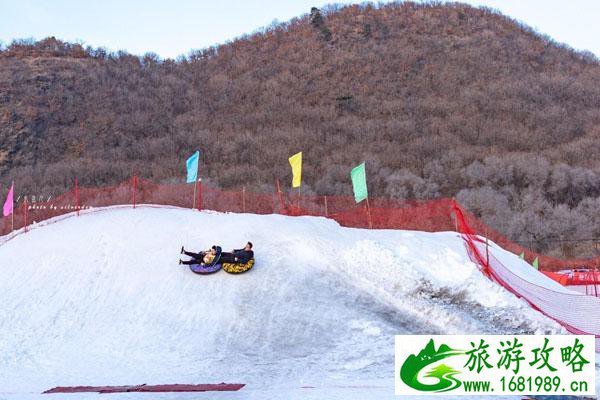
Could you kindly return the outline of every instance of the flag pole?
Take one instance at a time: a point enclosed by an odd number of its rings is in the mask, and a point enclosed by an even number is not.
[[[285,213],[285,208],[281,193],[280,184],[279,179],[276,179],[277,194],[277,198],[279,202],[280,208],[280,213],[286,214]]]
[[[369,202],[369,200],[368,195],[366,199],[367,203],[367,208],[368,216],[369,228],[371,229],[373,228],[372,223],[371,212]]]
[[[192,209],[195,209],[196,207],[196,200],[197,184],[197,178],[195,181],[194,188],[193,201],[193,205]]]
[[[458,225],[458,217],[456,213],[457,212],[453,210],[452,216],[454,221],[455,229],[456,232],[459,232]],[[452,200],[452,204],[457,207],[456,200],[453,196]]]
[[[201,211],[202,207],[202,182],[200,177],[198,180],[199,184],[198,189],[198,210]]]
[[[12,199],[12,204],[11,221],[11,232],[14,231],[14,181],[12,181],[12,188],[13,192]]]
[[[79,202],[78,185],[78,181],[76,176],[75,178],[75,188],[76,206],[76,211],[78,217],[79,215]]]
[[[194,192],[193,209],[197,208],[196,207],[196,197],[198,180],[199,162],[197,159],[196,165],[197,167],[196,176],[194,188]]]
[[[245,186],[243,186],[242,189],[242,207],[243,213],[246,213],[246,209],[245,194]]]
[[[486,238],[485,246],[486,244],[486,268],[490,269],[489,268],[489,259],[490,261],[489,252],[489,245],[488,232],[486,228],[485,236],[486,234],[485,240]]]

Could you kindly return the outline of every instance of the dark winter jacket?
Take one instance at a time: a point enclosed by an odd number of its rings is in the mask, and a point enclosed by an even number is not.
[[[244,249],[235,249],[233,252],[234,257],[236,258],[236,262],[242,263],[244,264],[248,262],[253,256],[254,255],[252,250],[248,251]]]

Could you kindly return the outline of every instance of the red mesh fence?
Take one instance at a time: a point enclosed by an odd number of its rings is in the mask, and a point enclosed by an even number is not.
[[[457,204],[453,204],[459,230],[463,238],[470,257],[481,269],[483,273],[515,295],[526,300],[531,306],[559,323],[569,331],[575,334],[591,334],[596,336],[596,351],[600,351],[600,298],[577,293],[567,290],[555,290],[533,283],[519,275],[501,262],[486,248],[487,244],[479,237],[469,224],[467,215]]]
[[[570,289],[587,295],[600,297],[600,271],[594,270],[570,270],[559,273],[548,271],[540,271],[548,277],[560,283],[561,285],[566,286]]]
[[[577,270],[570,270],[564,273],[558,273],[550,271],[542,271],[545,275],[562,284],[565,286],[590,285],[600,285],[600,271],[594,270],[579,271]]]
[[[524,247],[512,241],[505,236],[486,225],[480,220],[470,213],[463,210],[463,216],[470,230],[478,235],[486,237],[503,248],[515,254],[519,254],[523,253],[525,260],[532,263],[535,258],[538,258],[540,269],[552,271],[580,268],[595,269],[600,265],[600,257],[588,259],[562,260],[541,254]]]
[[[60,196],[44,200],[29,198],[26,207],[22,197],[16,202],[14,216],[5,217],[0,225],[0,235],[11,233],[14,217],[14,229],[20,229],[27,225],[78,210],[115,205],[151,204],[189,208],[193,207],[224,212],[242,212],[260,214],[308,215],[332,218],[343,226],[361,228],[418,230],[431,232],[455,230],[451,199],[423,200],[398,200],[375,198],[357,205],[352,196],[301,196],[279,192],[271,194],[263,194],[244,191],[225,191],[207,187],[199,183],[195,189],[193,184],[158,184],[139,178],[133,178],[114,186],[99,188],[76,188]],[[536,253],[515,243],[484,224],[474,216],[465,212],[464,217],[472,231],[493,241],[504,248],[516,254],[525,253],[525,257],[530,263],[537,256],[542,269],[549,270],[596,267],[600,263],[600,259],[564,261]]]
[[[300,198],[296,196],[288,196],[281,194],[279,203],[283,205],[284,213],[288,215],[301,215],[324,216],[335,220],[343,226],[361,228],[417,230],[431,232],[455,230],[451,212],[452,199],[419,200],[370,199],[368,207],[366,202],[357,205],[351,196],[304,196]]]

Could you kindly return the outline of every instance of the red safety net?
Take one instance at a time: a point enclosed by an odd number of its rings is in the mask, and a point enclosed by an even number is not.
[[[600,285],[600,271],[594,270],[568,270],[559,272],[545,271],[541,271],[542,273],[565,286],[597,285]]]
[[[451,214],[451,199],[427,200],[408,200],[370,199],[369,205],[364,202],[357,205],[351,196],[300,196],[278,192],[272,194],[256,193],[245,191],[227,191],[211,188],[201,184],[158,184],[139,178],[133,178],[118,185],[100,188],[76,187],[60,196],[36,201],[20,199],[16,204],[14,216],[5,217],[0,228],[0,235],[6,235],[13,229],[21,229],[34,223],[70,213],[107,206],[126,205],[133,207],[143,204],[203,209],[225,212],[232,212],[262,214],[281,214],[295,216],[308,215],[332,218],[344,226],[361,228],[400,229],[418,230],[434,232],[455,229]]]
[[[452,213],[452,199],[420,200],[398,200],[373,198],[356,205],[353,196],[300,196],[277,191],[271,194],[243,191],[227,191],[211,188],[201,184],[158,184],[139,178],[134,177],[117,185],[99,188],[76,187],[60,196],[47,199],[29,197],[26,204],[23,196],[17,196],[14,216],[5,217],[0,225],[0,235],[7,235],[13,228],[22,232],[33,223],[82,210],[92,209],[105,206],[150,204],[154,205],[204,209],[226,212],[239,212],[259,214],[269,214],[273,213],[296,216],[305,215],[328,217],[337,221],[343,226],[361,228],[417,230],[432,232],[457,230]],[[486,225],[474,216],[465,212],[464,217],[473,231],[488,238],[504,248],[516,254],[524,253],[529,262],[538,257],[541,268],[550,271],[579,268],[593,268],[600,264],[600,259],[564,261],[536,253],[515,243]]]
[[[600,265],[600,257],[588,259],[562,260],[541,254],[524,247],[512,241],[505,236],[488,226],[472,214],[466,211],[461,207],[463,211],[463,216],[472,232],[487,238],[503,248],[515,254],[524,254],[524,258],[531,264],[536,257],[538,260],[540,269],[551,271],[579,269],[588,269],[592,270],[596,268]]]
[[[600,271],[594,270],[564,270],[559,272],[545,271],[540,271],[547,276],[572,290],[588,295],[600,297]]]
[[[483,273],[515,295],[527,301],[531,306],[559,323],[569,331],[575,334],[591,334],[596,336],[596,351],[600,351],[600,298],[572,292],[567,290],[561,291],[547,288],[528,281],[515,273],[495,257],[489,250],[486,243],[472,228],[467,221],[468,217],[462,208],[457,204],[453,204],[453,209],[455,213],[459,230],[465,242],[466,247],[471,260],[477,264]]]

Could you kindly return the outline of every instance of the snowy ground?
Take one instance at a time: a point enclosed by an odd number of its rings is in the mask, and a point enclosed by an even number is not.
[[[265,398],[342,399],[393,399],[394,335],[410,333],[565,333],[559,326],[482,276],[467,256],[458,234],[344,228],[326,218],[225,214],[177,209],[138,208],[131,209],[112,208],[41,226],[0,245],[0,399],[43,398],[67,398],[62,395],[37,395],[53,386],[185,383],[247,383],[238,393],[68,395],[69,399],[113,398],[118,399],[261,399]],[[254,242],[257,264],[248,274],[233,276],[222,271],[212,276],[197,276],[177,263],[181,246],[195,250],[219,243],[226,250],[243,246],[248,239]],[[550,286],[555,284],[524,265],[518,258],[495,248],[494,255],[516,266],[514,270]]]

